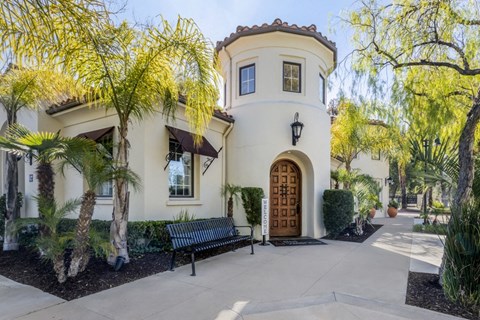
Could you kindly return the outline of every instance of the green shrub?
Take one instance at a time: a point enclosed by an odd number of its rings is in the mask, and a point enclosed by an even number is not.
[[[445,242],[445,249],[446,259],[443,277],[444,291],[446,296],[450,299],[479,312],[480,312],[480,200],[466,205],[460,210],[456,209],[452,209],[452,216],[449,225]]]
[[[343,230],[352,222],[354,213],[354,201],[352,192],[348,190],[325,190],[323,196],[324,203],[323,205],[324,221],[326,229],[328,233],[337,234]]]
[[[181,209],[181,211],[177,214],[179,215],[174,216],[173,221],[173,223],[180,223],[194,221],[195,219],[195,213],[189,214],[188,209]]]
[[[246,217],[249,224],[253,226],[261,224],[262,200],[264,193],[262,188],[254,187],[245,187],[241,189],[241,197],[244,209],[246,213]]]
[[[418,224],[413,226],[413,232],[426,233],[431,234],[446,235],[447,231],[447,229],[446,225],[440,224],[435,224],[437,225],[431,224],[424,225],[422,224]]]
[[[154,252],[167,251],[171,250],[171,246],[169,234],[166,230],[166,225],[172,223],[171,221],[128,221],[128,245],[129,249],[132,254],[140,254],[150,252]],[[38,235],[38,222],[39,218],[29,218],[27,219],[20,219],[28,221],[28,225],[21,228],[19,234],[19,243],[23,246],[29,247],[33,245]],[[111,221],[97,220],[92,220],[91,228],[97,235],[109,235],[110,229]],[[62,219],[57,227],[59,233],[67,233],[75,231],[77,219]]]
[[[156,252],[167,251],[171,249],[170,238],[165,226],[172,223],[172,221],[135,221],[133,222],[128,222],[128,244],[130,252],[134,254],[140,254],[150,252]]]

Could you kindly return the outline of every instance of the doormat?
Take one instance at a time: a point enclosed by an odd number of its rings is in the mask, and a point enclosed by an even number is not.
[[[327,244],[317,239],[309,238],[299,238],[297,239],[272,239],[267,242],[270,242],[272,245],[277,246],[294,246],[313,245],[325,245]]]

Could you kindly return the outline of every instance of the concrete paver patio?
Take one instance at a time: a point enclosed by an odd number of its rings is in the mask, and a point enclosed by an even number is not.
[[[45,294],[44,303],[30,306],[22,312],[15,312],[36,299],[20,302],[15,307],[0,300],[0,319],[164,319],[334,319],[457,319],[452,317],[410,306],[404,305],[409,268],[419,272],[430,272],[438,266],[442,251],[440,242],[431,237],[412,233],[412,218],[400,215],[396,219],[378,218],[373,222],[385,225],[363,244],[324,240],[329,244],[322,246],[303,246],[293,247],[255,246],[256,255],[249,255],[248,247],[197,262],[197,277],[190,277],[190,265],[178,268],[173,272],[165,272],[79,299],[68,302]],[[0,293],[5,289],[0,281]]]

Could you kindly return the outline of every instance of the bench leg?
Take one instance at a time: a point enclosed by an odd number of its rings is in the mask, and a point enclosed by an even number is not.
[[[173,251],[171,262],[170,267],[170,271],[174,271],[175,265],[175,263],[176,251]]]
[[[251,238],[251,253],[253,256],[254,252],[253,239],[253,238]]]
[[[191,276],[196,276],[195,269],[195,254],[193,251],[191,254],[191,258],[192,272]]]

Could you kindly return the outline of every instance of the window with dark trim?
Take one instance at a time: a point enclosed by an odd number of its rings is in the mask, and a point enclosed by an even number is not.
[[[254,93],[255,91],[255,64],[251,64],[240,68],[239,71],[239,85],[240,85],[239,89],[240,95],[244,95]]]
[[[172,160],[169,163],[169,194],[170,198],[189,198],[193,197],[193,160],[194,158],[192,153],[183,151],[178,141],[174,139],[169,139],[169,152]]]
[[[322,102],[324,105],[326,101],[326,83],[325,78],[321,75],[323,74],[319,74],[319,98]]]
[[[113,159],[113,130],[107,134],[96,140],[97,148],[105,158],[110,161]],[[96,193],[98,198],[109,198],[113,197],[113,180],[110,180],[103,183],[97,187]]]
[[[283,62],[283,90],[288,92],[292,92],[301,93],[301,64],[289,62]]]
[[[373,153],[372,151],[371,158],[373,160],[380,160],[381,158],[380,151],[374,151]]]

